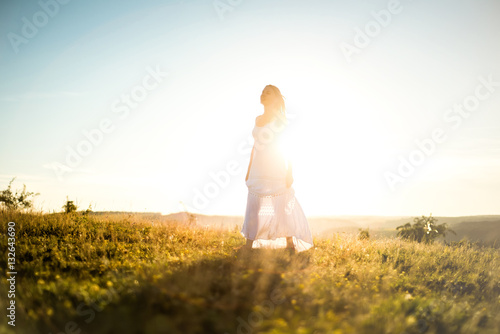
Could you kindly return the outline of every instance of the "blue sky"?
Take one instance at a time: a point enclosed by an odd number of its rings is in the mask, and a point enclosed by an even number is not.
[[[246,199],[245,175],[254,118],[263,111],[258,98],[266,83],[280,87],[288,107],[297,197],[308,215],[347,214],[404,215],[455,215],[500,214],[500,87],[495,86],[500,80],[500,21],[496,20],[500,5],[497,1],[320,1],[196,1],[69,1],[65,3],[43,1],[3,1],[0,7],[0,157],[0,185],[2,190],[15,175],[15,188],[26,184],[29,190],[40,192],[35,207],[47,211],[60,210],[67,196],[84,209],[90,204],[97,210],[156,211],[166,213],[183,210],[182,202],[192,211],[210,214],[244,214]],[[435,144],[429,154],[419,155],[417,142],[426,142],[437,128],[442,130],[444,141]],[[401,158],[408,161],[412,155],[420,159],[410,173],[400,176]],[[86,153],[75,166],[68,166],[68,152],[79,149]],[[474,103],[475,91],[484,97],[461,114],[452,111],[456,104]],[[367,46],[356,45],[358,30],[369,33]],[[100,129],[93,145],[84,134]],[[38,30],[26,38],[26,21]],[[232,175],[226,174],[230,163],[241,167]],[[13,46],[13,34],[28,42]],[[345,45],[357,48],[357,52],[346,56]],[[195,204],[199,192],[205,197],[204,205]],[[224,6],[232,9],[219,13],[215,5]],[[138,97],[128,106],[126,96]],[[385,21],[376,21],[374,12]],[[220,175],[219,183],[210,175]]]

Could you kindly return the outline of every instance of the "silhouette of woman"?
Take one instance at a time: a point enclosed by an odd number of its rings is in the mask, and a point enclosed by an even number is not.
[[[261,103],[264,107],[264,113],[256,118],[255,126],[252,132],[254,139],[254,146],[252,150],[246,178],[246,184],[248,188],[247,204],[244,223],[241,232],[247,241],[243,249],[260,248],[286,248],[300,252],[313,247],[312,237],[307,220],[301,207],[295,197],[295,193],[292,187],[293,179],[291,162],[280,149],[280,143],[287,125],[284,99],[279,89],[272,85],[266,85],[260,97]]]

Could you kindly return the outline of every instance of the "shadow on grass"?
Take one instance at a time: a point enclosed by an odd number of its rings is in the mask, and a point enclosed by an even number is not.
[[[283,275],[293,275],[308,268],[313,250],[295,254],[291,254],[285,250],[254,249],[246,252],[233,252],[229,256],[202,260],[185,266],[161,277],[157,275],[147,275],[132,289],[119,293],[101,308],[97,304],[86,305],[80,309],[80,315],[64,324],[59,325],[63,333],[90,333],[94,334],[107,333],[119,334],[134,333],[249,333],[272,328],[273,314],[278,307],[290,307],[291,296],[287,296],[284,287]],[[53,329],[52,334],[61,334]]]

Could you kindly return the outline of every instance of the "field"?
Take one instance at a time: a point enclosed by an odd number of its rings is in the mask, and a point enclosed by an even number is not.
[[[330,238],[315,238],[315,248],[295,255],[281,250],[253,250],[247,253],[235,250],[245,242],[237,230],[220,230],[175,222],[162,223],[134,215],[103,215],[99,216],[23,213],[2,211],[1,216],[0,237],[1,260],[0,307],[2,311],[0,333],[93,333],[277,333],[500,333],[500,250],[462,242],[447,246],[440,243],[429,245],[407,242],[392,238],[360,240],[354,236],[336,234]],[[16,238],[15,250],[17,270],[15,292],[16,309],[15,328],[7,324],[7,256],[8,250],[7,225],[9,221],[15,222]]]

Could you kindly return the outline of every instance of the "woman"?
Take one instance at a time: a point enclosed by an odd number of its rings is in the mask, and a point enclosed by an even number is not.
[[[293,181],[291,164],[280,149],[280,141],[286,126],[285,105],[283,97],[278,88],[272,85],[267,85],[264,89],[260,98],[261,103],[264,107],[264,113],[256,118],[255,126],[252,132],[254,139],[254,146],[252,150],[246,178],[246,183],[249,190],[245,218],[241,233],[247,240],[244,249],[259,248],[286,248],[300,252],[309,249],[314,245],[307,220],[296,198],[292,186]]]

